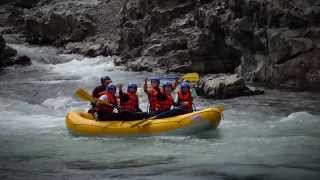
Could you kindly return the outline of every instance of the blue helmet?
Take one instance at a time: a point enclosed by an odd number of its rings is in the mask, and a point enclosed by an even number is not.
[[[154,76],[149,79],[152,81],[156,81],[159,85],[160,83],[160,78],[158,76]]]
[[[185,88],[190,89],[190,86],[188,82],[182,82],[180,86],[181,89]]]
[[[107,91],[109,91],[116,90],[116,86],[115,85],[111,83],[111,85],[110,83],[107,87]]]
[[[162,86],[163,88],[167,87],[171,87],[172,89],[172,83],[168,81],[168,82],[163,83]]]
[[[137,90],[137,85],[138,84],[130,83],[127,88],[129,89],[133,89]]]

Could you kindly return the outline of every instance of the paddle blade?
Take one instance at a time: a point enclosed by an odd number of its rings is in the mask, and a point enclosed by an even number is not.
[[[89,94],[86,90],[79,88],[81,89],[78,89],[75,93],[75,95],[81,99],[82,100],[87,101],[94,102],[97,100]]]
[[[197,73],[189,73],[185,74],[182,78],[182,79],[193,83],[194,82],[200,81],[199,80],[199,74]]]

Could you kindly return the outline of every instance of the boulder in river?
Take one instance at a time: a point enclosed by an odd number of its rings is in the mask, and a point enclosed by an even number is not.
[[[14,49],[6,45],[6,41],[5,40],[2,36],[1,34],[0,37],[0,67],[2,66],[6,66],[12,59],[17,53],[18,52]]]
[[[0,67],[8,66],[17,64],[20,65],[30,65],[31,63],[31,61],[29,57],[22,55],[23,56],[18,56],[17,54],[17,50],[11,47],[6,45],[6,42],[4,38],[0,34]]]
[[[241,96],[255,95],[264,93],[263,90],[252,88],[247,86],[243,78],[236,74],[209,74],[203,77],[202,77],[198,83],[197,89],[200,95],[211,98],[220,99],[232,98],[236,97]]]

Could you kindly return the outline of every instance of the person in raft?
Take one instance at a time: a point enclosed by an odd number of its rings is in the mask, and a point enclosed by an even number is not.
[[[149,117],[148,113],[142,112],[142,111],[139,106],[139,99],[137,94],[137,85],[132,83],[127,86],[127,92],[123,92],[122,88],[122,84],[120,84],[118,85],[119,91],[120,107],[119,118],[122,120],[137,120],[144,119]]]
[[[100,95],[99,100],[97,103],[96,111],[97,119],[101,120],[102,121],[110,120],[114,120],[118,119],[118,113],[114,113],[114,110],[117,109],[118,105],[118,103],[116,95],[116,86],[113,84],[109,84],[105,90],[106,91],[104,91],[98,94]]]
[[[92,93],[92,96],[96,98],[99,98],[100,96],[99,94],[104,91],[105,91],[107,87],[111,82],[112,84],[112,81],[110,77],[108,76],[103,76],[105,77],[101,77],[100,80],[101,84],[95,88],[94,89]],[[91,108],[87,112],[92,114],[96,112],[96,105],[95,103],[91,103]]]
[[[103,76],[105,77],[101,77],[100,80],[101,84],[94,89],[92,93],[92,96],[96,98],[99,98],[100,97],[100,93],[106,90],[106,89],[111,82],[112,84],[112,81],[110,77],[108,76]]]
[[[176,105],[180,107],[181,107],[182,111],[183,114],[192,112],[193,110],[193,99],[192,94],[189,83],[187,82],[183,82],[180,84],[180,88],[177,94],[177,98]]]
[[[151,114],[152,116],[156,115],[158,120],[159,119],[174,116],[183,114],[181,107],[178,107],[171,109],[173,106],[177,106],[178,105],[174,103],[174,100],[171,94],[173,91],[173,86],[171,82],[165,82],[162,86],[162,87],[161,91],[157,94],[156,101],[156,105],[155,112]]]
[[[158,99],[157,101],[157,96],[161,93],[160,84],[160,78],[156,76],[150,78],[151,83],[151,87],[149,89],[147,82],[148,82],[148,78],[145,78],[144,85],[144,92],[147,94],[149,102],[149,113],[152,114],[156,114],[156,106]],[[177,78],[174,83],[170,84],[172,85],[172,90],[174,90],[178,85],[178,81],[179,79]]]

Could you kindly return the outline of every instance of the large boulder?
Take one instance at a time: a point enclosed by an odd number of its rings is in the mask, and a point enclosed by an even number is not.
[[[4,38],[0,34],[0,68],[2,67],[9,66],[17,64],[20,65],[30,65],[31,63],[30,57],[24,56],[17,55],[17,50],[11,47],[6,45],[6,42]]]
[[[14,5],[17,7],[27,8],[31,8],[35,6],[40,0],[14,0],[16,1]]]
[[[0,36],[0,67],[8,65],[9,62],[13,60],[12,59],[17,53],[18,52],[14,49],[6,45],[6,41],[5,40],[2,36],[1,34]]]
[[[244,79],[239,76],[240,75],[234,74],[209,74],[203,77],[202,77],[198,83],[197,89],[200,94],[206,97],[218,99],[234,98],[235,97],[253,95],[261,94],[264,92],[261,90],[257,90],[259,89],[254,90],[246,86]]]
[[[85,14],[73,12],[66,9],[59,11],[49,10],[45,12],[40,9],[33,14],[27,16],[25,22],[25,31],[27,35],[27,40],[32,43],[41,44],[54,44],[58,45],[63,44],[67,42],[71,42],[80,41],[89,36],[95,34],[95,23],[89,18]]]

